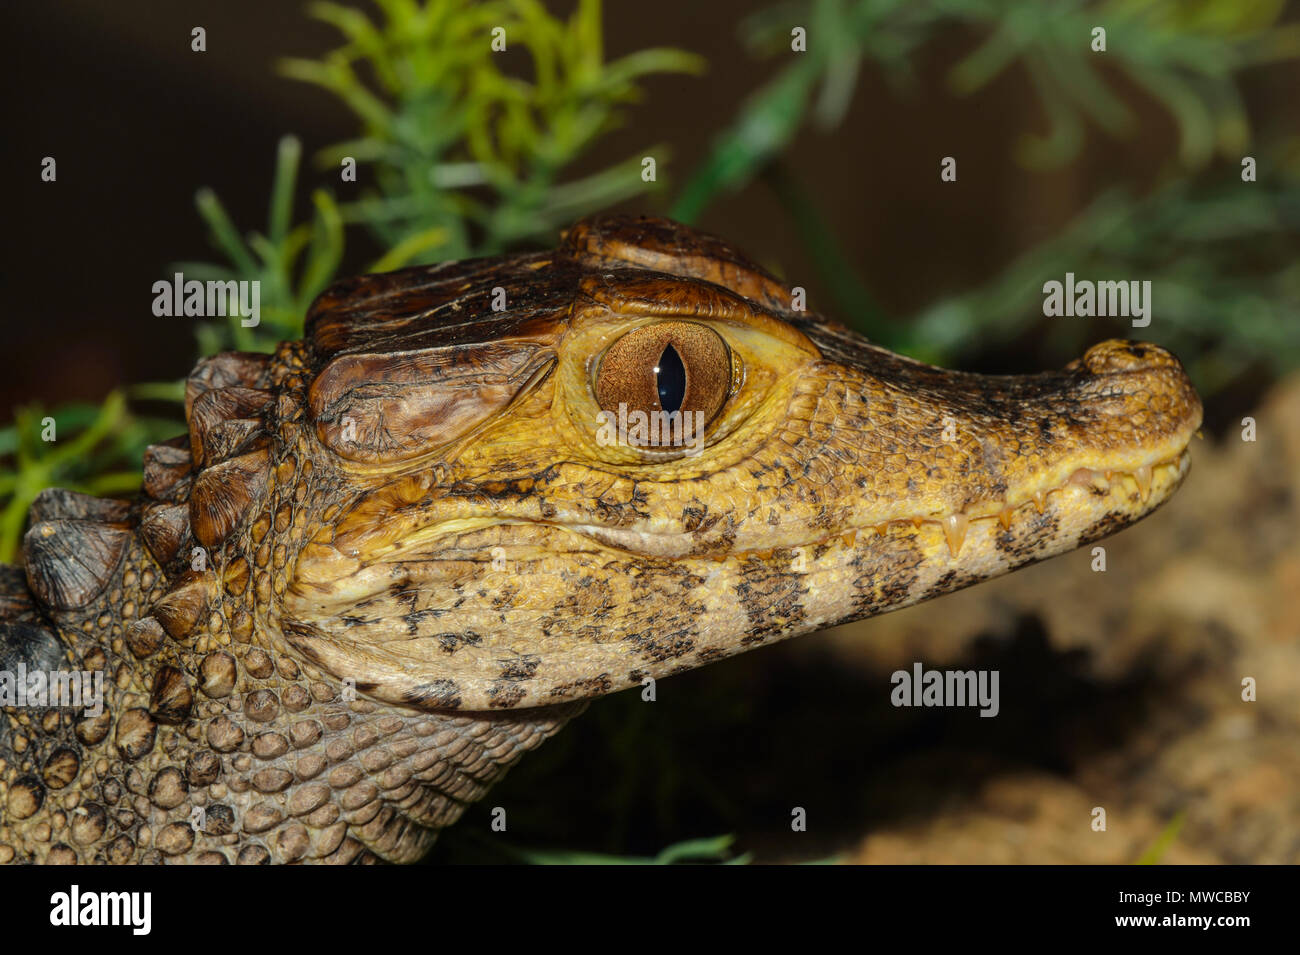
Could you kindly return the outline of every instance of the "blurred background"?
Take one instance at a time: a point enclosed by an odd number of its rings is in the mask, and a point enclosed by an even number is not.
[[[430,862],[575,860],[1294,862],[1300,859],[1300,503],[1300,5],[1274,0],[798,0],[786,3],[407,0],[356,3],[59,0],[11,7],[6,87],[10,121],[4,339],[10,362],[0,390],[0,559],[12,560],[31,499],[46,485],[123,495],[137,485],[142,446],[181,431],[180,380],[198,356],[229,348],[264,350],[299,334],[306,305],[331,279],[363,271],[550,246],[573,219],[602,210],[667,214],[722,235],[809,294],[810,305],[890,347],[938,364],[995,373],[1058,368],[1104,337],[1144,337],[1176,351],[1206,398],[1206,429],[1187,488],[1150,521],[1107,542],[1108,572],[1093,574],[1085,551],[901,613],[759,651],[664,683],[653,706],[628,693],[607,699],[527,760],[434,849]],[[1001,670],[1002,716],[889,707],[889,674],[914,662]],[[1041,285],[1070,271],[1081,278],[1151,280],[1154,320],[1141,330],[1123,320],[1043,318]],[[262,325],[154,316],[152,284],[180,269],[189,278],[261,279]],[[510,807],[509,836],[487,835],[488,804]],[[793,807],[808,810],[808,832],[790,831]],[[57,420],[59,441],[39,440],[45,415]],[[1259,680],[1258,701],[1241,701],[1244,677]],[[957,181],[940,181],[942,158],[956,159]],[[1091,830],[1095,806],[1108,808],[1108,830]],[[355,182],[340,178],[342,157],[357,160]],[[41,181],[45,156],[56,160],[56,181]],[[491,50],[493,28],[504,28],[505,50]]]

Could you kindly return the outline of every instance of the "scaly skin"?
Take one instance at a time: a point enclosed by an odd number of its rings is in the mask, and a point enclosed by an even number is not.
[[[125,504],[48,491],[33,509],[22,572],[0,576],[0,667],[100,669],[108,674],[105,713],[7,707],[0,725],[0,862],[164,862],[412,861],[513,763],[597,697],[782,639],[921,601],[1082,545],[1138,520],[1168,498],[1188,472],[1187,443],[1200,424],[1200,404],[1177,360],[1154,345],[1106,341],[1059,373],[997,378],[934,369],[882,350],[822,317],[789,309],[790,292],[722,241],[661,220],[608,218],[579,223],[556,252],[411,269],[339,283],[312,306],[304,341],[283,344],[274,356],[219,355],[196,368],[187,388],[188,437],[146,454],[144,495]],[[726,343],[730,387],[697,455],[599,442],[595,380],[607,349],[629,330],[672,319],[709,327]]]

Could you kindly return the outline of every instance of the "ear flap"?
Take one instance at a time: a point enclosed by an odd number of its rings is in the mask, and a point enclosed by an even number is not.
[[[309,392],[309,405],[320,441],[346,460],[367,463],[392,462],[410,459],[461,437],[508,406],[529,383],[549,368],[554,353],[534,343],[479,343],[391,353],[346,354],[331,361],[316,378]]]

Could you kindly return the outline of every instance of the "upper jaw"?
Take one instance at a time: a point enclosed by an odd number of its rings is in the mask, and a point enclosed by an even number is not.
[[[936,527],[954,559],[960,555],[967,533],[982,520],[1010,531],[1016,515],[1026,509],[1041,515],[1049,505],[1069,511],[1082,537],[1092,525],[1116,529],[1153,511],[1177,489],[1189,467],[1188,445],[1201,423],[1201,404],[1180,363],[1165,350],[1145,343],[1105,341],[1059,372],[1017,377],[985,376],[938,370],[860,343],[853,353],[810,335],[827,354],[841,360],[815,362],[804,371],[772,436],[737,467],[719,469],[715,480],[702,486],[731,506],[726,518],[705,529],[687,527],[671,506],[651,500],[648,519],[619,525],[584,518],[579,510],[561,521],[567,528],[612,548],[663,558],[742,555],[819,543],[905,524]]]

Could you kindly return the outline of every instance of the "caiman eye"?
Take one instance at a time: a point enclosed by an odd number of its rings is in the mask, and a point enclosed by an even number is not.
[[[719,334],[707,326],[686,322],[664,322],[632,330],[613,343],[602,358],[595,382],[596,399],[601,408],[623,420],[637,410],[651,416],[656,412],[692,414],[694,420],[706,423],[714,417],[726,401],[731,386],[732,370],[729,348]]]

